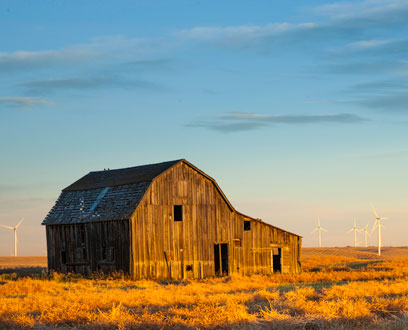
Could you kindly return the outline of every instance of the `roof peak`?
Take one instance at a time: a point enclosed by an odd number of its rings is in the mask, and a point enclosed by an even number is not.
[[[109,171],[115,171],[130,170],[142,167],[153,166],[159,165],[163,165],[168,163],[172,163],[173,165],[181,161],[187,161],[184,159],[175,159],[177,160],[172,160],[163,162],[147,164],[133,166],[121,168],[111,169],[110,168],[102,170],[95,171],[91,171],[88,173],[99,173]]]

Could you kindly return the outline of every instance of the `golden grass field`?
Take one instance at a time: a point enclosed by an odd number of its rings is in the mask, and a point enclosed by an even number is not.
[[[303,273],[296,275],[283,274],[267,276],[255,275],[248,277],[235,276],[202,280],[175,282],[141,280],[131,281],[119,275],[109,278],[84,279],[80,277],[57,274],[48,275],[44,272],[45,258],[39,257],[0,258],[0,329],[18,329],[23,328],[48,329],[269,329],[408,329],[408,248],[385,248],[382,258],[376,257],[376,248],[305,248],[302,258]]]

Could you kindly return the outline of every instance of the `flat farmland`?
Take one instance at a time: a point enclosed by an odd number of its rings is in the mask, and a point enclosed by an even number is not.
[[[30,257],[0,257],[0,269],[16,268],[21,267],[47,267],[47,257],[45,256],[34,256]]]
[[[408,256],[408,247],[383,247],[381,251],[381,258],[377,256],[378,248],[376,247],[359,248],[349,247],[336,247],[332,248],[302,248],[302,255],[303,259],[309,259],[315,257],[335,256],[344,257],[348,257],[362,259],[390,259]]]
[[[282,274],[267,276],[253,274],[249,277],[235,276],[189,281],[160,281],[144,280],[132,281],[118,273],[111,277],[97,276],[91,279],[85,279],[75,275],[47,274],[43,271],[46,264],[45,257],[0,258],[0,329],[32,328],[37,329],[307,329],[408,329],[408,247],[384,248],[381,258],[376,255],[376,248],[303,248],[302,253],[303,273],[294,275]]]

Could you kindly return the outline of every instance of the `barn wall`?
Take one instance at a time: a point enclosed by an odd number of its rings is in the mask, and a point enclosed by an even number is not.
[[[299,237],[255,220],[247,218],[231,210],[211,181],[184,163],[179,163],[155,179],[131,219],[131,234],[132,238],[131,255],[131,272],[134,278],[171,278],[176,279],[201,278],[215,275],[214,244],[228,243],[228,258],[229,274],[236,273],[246,275],[256,273],[268,274],[273,272],[271,254],[274,248],[280,248],[282,252],[282,272],[300,272],[298,263],[300,242]],[[183,205],[183,221],[174,221],[173,209],[174,205]],[[244,220],[251,221],[251,229],[244,232]]]
[[[74,272],[89,276],[92,272],[101,271],[108,273],[120,270],[129,273],[129,258],[130,254],[129,247],[130,242],[129,233],[129,221],[125,220],[123,221],[107,221],[81,224],[59,225],[50,225],[46,226],[48,262],[49,269],[64,273]]]

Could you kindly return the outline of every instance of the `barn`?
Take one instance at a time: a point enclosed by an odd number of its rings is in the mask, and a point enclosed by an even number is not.
[[[46,228],[48,263],[49,270],[66,273],[73,272],[88,276],[94,272],[102,271],[106,273],[122,271],[134,279],[147,278],[160,279],[164,278],[179,279],[201,278],[234,274],[248,275],[252,274],[295,273],[300,272],[301,237],[236,211],[214,179],[187,161],[182,159],[160,163],[119,169],[90,172],[63,190],[55,204],[42,223]]]

